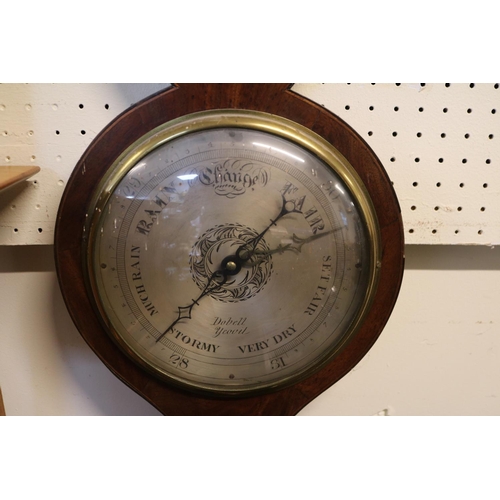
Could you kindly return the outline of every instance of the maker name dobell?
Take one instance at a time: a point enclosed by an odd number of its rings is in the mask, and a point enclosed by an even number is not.
[[[246,317],[236,318],[228,317],[230,318],[224,318],[216,317],[213,323],[214,327],[215,325],[214,337],[218,337],[220,335],[244,335],[248,333],[248,329],[245,325],[247,319]]]

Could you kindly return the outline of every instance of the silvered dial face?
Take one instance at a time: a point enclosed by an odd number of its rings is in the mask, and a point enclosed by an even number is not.
[[[95,300],[110,334],[136,362],[160,377],[189,388],[236,394],[279,387],[301,379],[330,360],[352,333],[367,308],[377,271],[368,201],[360,199],[360,189],[340,160],[328,165],[303,139],[257,126],[244,126],[232,119],[220,129],[196,125],[183,133],[149,137],[118,162],[114,176],[97,201],[90,229],[89,274]]]

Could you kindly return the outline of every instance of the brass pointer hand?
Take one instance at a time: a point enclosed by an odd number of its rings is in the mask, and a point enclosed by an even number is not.
[[[237,249],[236,254],[237,259],[243,264],[251,258],[256,252],[256,247],[267,231],[280,219],[286,215],[293,213],[303,213],[298,209],[296,207],[295,200],[286,201],[284,194],[282,194],[282,206],[280,212],[277,217],[271,220],[269,225],[258,235]]]
[[[316,234],[306,238],[302,238],[298,237],[295,233],[292,236],[292,242],[284,245],[280,244],[277,248],[270,250],[266,252],[257,250],[254,251],[254,255],[261,257],[261,258],[244,264],[244,267],[252,267],[266,260],[267,256],[277,253],[281,254],[287,251],[291,251],[297,254],[301,252],[303,245],[310,243],[316,240],[324,237],[334,232],[338,231],[341,227],[317,234]]]
[[[232,266],[226,262],[225,267],[214,272],[209,279],[201,294],[187,306],[179,306],[178,308],[177,317],[171,324],[156,340],[158,343],[171,329],[173,332],[173,327],[182,319],[191,319],[191,312],[195,305],[199,305],[198,302],[205,296],[216,290],[225,284],[229,275],[230,275]]]

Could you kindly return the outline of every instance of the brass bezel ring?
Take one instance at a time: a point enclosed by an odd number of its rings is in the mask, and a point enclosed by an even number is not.
[[[266,132],[288,140],[311,152],[336,172],[350,191],[357,204],[365,225],[370,249],[370,262],[369,281],[363,303],[348,331],[329,353],[320,361],[296,374],[290,376],[281,381],[268,384],[258,388],[236,388],[218,389],[193,383],[182,382],[171,375],[152,367],[134,352],[134,359],[148,371],[185,389],[220,395],[236,395],[245,396],[283,388],[306,378],[328,364],[347,343],[360,326],[368,313],[376,292],[379,279],[381,262],[381,238],[377,215],[368,191],[354,168],[344,156],[331,144],[319,135],[304,126],[279,116],[257,111],[230,109],[219,109],[194,113],[177,118],[156,127],[136,141],[115,160],[97,187],[92,197],[84,230],[83,246],[85,277],[96,307],[111,336],[121,345],[120,337],[108,320],[105,309],[100,302],[98,289],[94,273],[93,250],[100,217],[116,187],[126,174],[144,157],[157,148],[177,138],[199,131],[226,127],[251,129]]]

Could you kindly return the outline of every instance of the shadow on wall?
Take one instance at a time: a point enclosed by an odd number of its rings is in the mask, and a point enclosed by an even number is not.
[[[55,279],[52,304],[55,332],[58,339],[57,343],[61,351],[61,356],[65,361],[67,368],[73,379],[78,385],[83,393],[92,404],[95,414],[121,416],[152,416],[161,415],[155,408],[118,379],[101,361],[80,336],[67,311],[60,291]],[[82,411],[89,410],[89,405],[86,400],[81,406]],[[71,406],[72,411],[80,411],[77,404]]]
[[[49,380],[52,385],[61,384],[60,391],[69,391],[77,385],[80,389],[72,392],[67,402],[61,397],[57,404],[67,404],[67,408],[60,408],[61,413],[68,414],[123,415],[160,415],[156,409],[121,382],[116,376],[112,374],[92,351],[79,334],[66,309],[56,278],[53,246],[0,246],[0,274],[24,274],[43,273],[48,274],[46,283],[50,283],[53,292],[40,297],[46,307],[47,314],[40,320],[44,322],[43,328],[48,342],[52,342],[52,348],[60,351],[53,356],[65,367],[60,374],[71,379],[66,381],[54,377]],[[27,348],[26,356],[34,353]]]
[[[405,249],[406,259],[406,269],[423,270],[500,270],[500,247],[489,246],[413,245],[407,245]],[[29,272],[55,272],[54,253],[53,246],[41,245],[39,246],[0,246],[0,273]]]
[[[111,85],[121,97],[124,107],[127,107],[137,103],[143,99],[148,98],[152,95],[166,89],[172,85],[169,83],[112,83],[107,85]]]
[[[405,249],[406,261],[406,269],[421,270],[456,270],[460,271],[475,270],[496,271],[500,270],[500,247],[488,246],[472,246],[450,245],[436,246],[438,245],[407,245]]]

